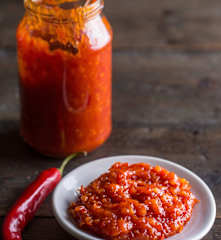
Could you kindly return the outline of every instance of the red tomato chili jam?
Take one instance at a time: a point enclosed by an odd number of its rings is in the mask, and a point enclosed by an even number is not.
[[[177,233],[181,232],[184,226],[191,218],[193,207],[198,201],[191,191],[191,187],[188,181],[182,178],[179,178],[176,174],[158,166],[153,167],[147,164],[142,163],[138,164],[128,165],[128,163],[116,163],[110,168],[108,172],[102,175],[91,183],[88,187],[81,186],[79,200],[72,203],[69,209],[70,214],[76,221],[79,227],[106,239],[117,240],[135,239],[136,240],[161,240]]]
[[[106,18],[101,13],[103,6],[103,1],[99,0],[93,1],[87,7],[67,8],[71,5],[63,5],[72,1],[66,0],[57,1],[53,0],[25,0],[26,13],[17,30],[18,59],[20,82],[21,108],[21,133],[27,143],[40,152],[47,155],[59,157],[65,156],[75,152],[86,151],[90,151],[101,145],[109,136],[111,131],[111,77],[112,33],[111,28]]]

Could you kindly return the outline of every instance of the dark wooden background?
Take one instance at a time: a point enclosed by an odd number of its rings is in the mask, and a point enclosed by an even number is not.
[[[183,165],[192,170],[204,179],[215,195],[217,206],[217,218],[214,226],[204,240],[221,240],[221,234],[221,69],[221,0],[141,0],[137,1],[129,0],[105,0],[105,11],[111,22],[114,30],[113,67],[113,133],[107,143],[86,158],[79,158],[68,166],[67,172],[83,163],[93,160],[100,157],[123,154],[137,154],[152,155],[169,159]],[[53,166],[60,166],[60,161],[46,158],[34,152],[23,143],[19,136],[19,99],[17,83],[16,47],[15,36],[16,26],[24,13],[22,0],[1,0],[0,5],[0,223],[11,205],[23,190],[41,170]],[[56,240],[72,238],[59,227],[52,215],[50,198],[38,211],[37,216],[27,228],[24,234],[24,240]]]

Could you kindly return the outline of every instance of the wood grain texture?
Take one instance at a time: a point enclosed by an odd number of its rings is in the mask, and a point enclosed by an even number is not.
[[[219,79],[221,72],[219,65],[221,58],[221,53],[202,53],[191,51],[151,50],[153,51],[118,51],[114,52],[113,95],[113,113],[114,129],[110,140],[101,148],[88,157],[87,161],[103,156],[122,154],[140,154],[161,156],[182,164],[202,176],[215,191],[217,199],[221,199],[220,184],[220,172],[221,162],[219,158],[221,139],[220,113],[221,109],[220,103],[221,97],[220,91],[221,83]],[[14,52],[0,57],[0,64],[4,70],[0,72],[0,76],[2,80],[0,91],[1,100],[0,109],[0,133],[1,155],[2,161],[0,171],[0,196],[0,215],[4,215],[9,207],[16,197],[39,171],[53,165],[59,166],[59,161],[51,161],[33,152],[21,141],[18,131],[19,125],[18,121],[19,103],[16,64],[16,58]],[[50,207],[50,201],[37,213],[41,216],[51,216]],[[83,163],[85,159],[81,159],[70,164],[69,170]],[[221,203],[217,200],[219,217],[221,215]]]
[[[126,154],[133,154],[152,155],[165,158],[183,165],[195,172],[205,180],[215,195],[217,206],[217,218],[214,227],[203,240],[221,240],[221,234],[221,92],[221,33],[220,29],[221,21],[221,0],[193,0],[189,1],[177,0],[170,1],[154,0],[141,0],[137,1],[119,0],[105,1],[105,13],[111,21],[114,31],[113,74],[113,120],[114,126],[112,135],[105,145],[92,153],[87,158],[79,157],[68,165],[65,173],[82,164],[101,157]],[[0,0],[0,77],[1,81],[0,92],[0,226],[4,216],[17,197],[24,189],[38,174],[41,170],[54,166],[59,166],[61,161],[44,157],[35,152],[23,143],[19,135],[19,101],[16,56],[16,43],[15,39],[16,27],[24,12],[22,0]],[[37,216],[24,233],[24,240],[44,239],[42,240],[73,239],[60,228],[53,217],[50,197],[37,212]]]
[[[138,0],[140,2],[124,0],[105,1],[105,12],[112,24],[115,33],[114,48],[142,48],[159,46],[168,48],[176,46],[189,49],[196,48],[205,50],[212,49],[221,50],[221,33],[220,29],[221,19],[220,12],[221,2],[218,0],[208,1],[210,0],[194,0],[186,2],[181,0],[165,1],[155,0]],[[22,0],[9,0],[11,1],[1,0],[0,19],[1,28],[0,31],[0,48],[15,49],[15,33],[16,27],[24,12]]]
[[[114,52],[113,61],[113,118],[115,122],[120,123],[125,122],[130,125],[137,124],[147,126],[147,124],[169,124],[196,125],[205,126],[220,122],[221,118],[221,83],[220,79],[221,71],[220,65],[221,61],[221,53],[214,52],[210,53],[200,53],[196,51],[159,50],[136,51],[118,51]],[[13,119],[18,118],[19,104],[16,56],[14,52],[0,55],[0,78],[2,78],[0,92],[1,99],[0,110],[0,119]]]
[[[218,155],[210,155],[210,149],[208,149],[207,141],[211,146],[216,146],[217,137],[210,139],[211,132],[208,129],[206,133],[202,132],[197,133],[191,129],[187,129],[180,127],[155,127],[155,126],[136,128],[129,127],[119,128],[116,126],[111,137],[106,144],[91,154],[86,158],[80,157],[69,164],[66,170],[66,172],[82,164],[98,158],[106,156],[130,154],[152,155],[166,158],[183,165],[196,173],[203,178],[215,194],[217,201],[217,216],[221,218],[221,205],[220,201],[221,195],[220,187],[221,175],[221,162]],[[4,216],[16,198],[41,170],[54,166],[60,166],[60,160],[53,160],[49,158],[45,158],[37,154],[24,144],[19,137],[17,131],[18,125],[12,123],[5,123],[5,129],[8,124],[13,126],[10,131],[9,126],[7,130],[8,134],[0,139],[0,143],[3,149],[2,153],[2,160],[0,172],[0,215]],[[42,207],[37,214],[39,216],[52,216],[50,199]],[[221,131],[221,128],[216,128],[216,132]]]

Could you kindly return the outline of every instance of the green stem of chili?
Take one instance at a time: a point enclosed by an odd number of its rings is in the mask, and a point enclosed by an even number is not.
[[[71,159],[75,158],[79,153],[75,153],[70,155],[66,158],[65,159],[62,164],[60,168],[59,169],[59,170],[61,174],[62,177],[64,169]],[[88,154],[85,152],[82,153],[86,156]]]

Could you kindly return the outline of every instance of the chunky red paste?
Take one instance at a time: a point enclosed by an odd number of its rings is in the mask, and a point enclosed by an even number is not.
[[[102,175],[86,187],[81,186],[79,200],[72,203],[69,209],[70,214],[76,221],[79,227],[105,239],[116,240],[161,240],[177,233],[181,232],[184,226],[191,218],[193,207],[198,201],[191,191],[191,186],[188,181],[183,178],[178,177],[175,173],[169,171],[159,166],[154,167],[143,163],[130,165],[127,163],[116,163],[110,168],[108,172]]]
[[[18,59],[20,82],[21,108],[21,133],[27,143],[37,150],[44,154],[59,157],[68,155],[74,152],[86,151],[90,151],[101,145],[108,137],[111,131],[111,79],[112,65],[111,61],[112,49],[112,35],[111,28],[107,20],[104,16],[99,14],[101,6],[97,9],[91,5],[86,8],[78,8],[69,10],[65,10],[56,5],[50,8],[46,8],[44,4],[57,3],[55,0],[44,0],[36,2],[27,0],[26,5],[27,11],[17,30]],[[59,2],[66,2],[65,0]]]

